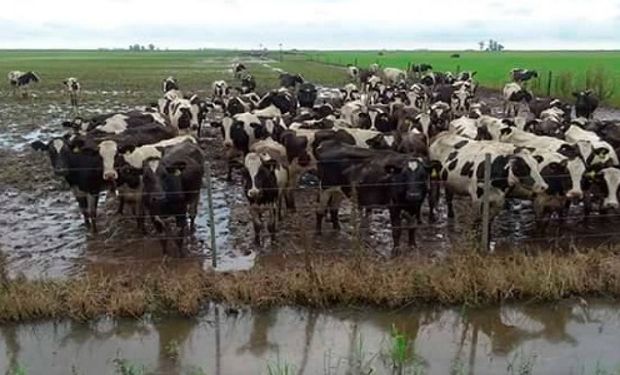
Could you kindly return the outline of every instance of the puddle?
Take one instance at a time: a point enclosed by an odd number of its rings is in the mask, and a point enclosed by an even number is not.
[[[406,373],[446,375],[458,369],[471,374],[518,374],[520,368],[531,367],[531,374],[589,374],[599,370],[615,370],[620,363],[617,349],[620,345],[620,305],[594,301],[588,305],[567,303],[539,306],[511,306],[473,310],[412,309],[395,311],[367,310],[341,310],[322,312],[312,310],[282,309],[239,312],[213,306],[202,318],[131,321],[104,320],[90,324],[66,322],[0,326],[0,373],[4,373],[10,366],[19,364],[33,374],[68,374],[74,369],[77,373],[113,374],[115,360],[126,359],[136,366],[144,366],[148,373],[163,374],[188,374],[200,368],[206,374],[232,375],[245,374],[267,374],[267,367],[287,366],[296,374],[366,374],[372,368],[375,374],[392,374],[389,354],[393,341],[391,334],[395,328],[407,344],[403,355]]]

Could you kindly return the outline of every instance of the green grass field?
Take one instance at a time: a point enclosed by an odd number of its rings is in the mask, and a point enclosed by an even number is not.
[[[587,76],[601,75],[607,92],[620,83],[620,52],[508,52],[498,53],[476,52],[460,52],[460,59],[450,58],[451,52],[357,51],[307,51],[295,54],[285,54],[282,62],[268,62],[270,66],[303,74],[307,79],[321,84],[340,85],[348,81],[343,66],[350,63],[363,67],[376,62],[384,66],[406,68],[409,63],[431,63],[436,70],[446,71],[471,70],[478,71],[477,79],[484,87],[499,89],[508,81],[508,71],[514,67],[525,67],[539,70],[541,78],[530,86],[539,94],[546,94],[547,88],[548,72],[552,71],[551,95],[570,99],[571,90],[585,88]],[[62,79],[75,75],[82,83],[85,90],[136,91],[159,93],[161,79],[171,74],[176,76],[184,89],[197,92],[208,91],[212,81],[216,79],[232,80],[232,75],[228,71],[233,58],[241,54],[237,51],[210,50],[204,51],[137,52],[119,51],[0,51],[0,73],[4,74],[11,70],[36,70],[44,80],[37,90],[60,90]],[[256,61],[249,64],[257,79],[259,91],[276,87],[278,73]],[[615,89],[606,103],[620,107],[620,89]],[[277,60],[279,54],[272,54],[272,59]]]
[[[460,54],[460,58],[450,58],[453,52],[445,51],[422,52],[390,51],[384,51],[380,53],[376,51],[321,51],[321,52],[305,52],[306,59],[337,65],[356,64],[361,67],[366,67],[373,63],[378,63],[384,67],[391,67],[406,68],[409,63],[429,63],[437,70],[443,71],[474,70],[478,72],[476,77],[483,86],[491,88],[500,88],[509,80],[508,72],[515,67],[534,69],[541,73],[540,82],[534,83],[533,87],[537,93],[546,94],[548,72],[552,71],[551,95],[563,97],[570,96],[570,90],[585,88],[587,72],[602,72],[608,82],[614,82],[616,86],[620,83],[620,52],[563,51],[559,52],[544,51],[530,52],[504,52],[500,53],[478,52],[455,52]],[[616,88],[614,94],[608,102],[613,105],[620,106],[620,88]]]

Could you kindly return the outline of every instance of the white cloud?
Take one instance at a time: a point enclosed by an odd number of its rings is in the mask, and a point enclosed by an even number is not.
[[[173,48],[217,47],[228,48],[256,48],[260,42],[272,47],[281,42],[290,47],[306,48],[474,48],[477,39],[497,38],[512,48],[619,48],[620,7],[617,0],[567,0],[561,2],[546,0],[521,0],[514,2],[491,0],[440,0],[420,3],[407,0],[295,0],[266,0],[258,1],[236,0],[212,1],[188,0],[181,1],[139,0],[78,1],[74,0],[4,0],[3,8],[12,10],[0,16],[0,48],[31,48],[35,47],[72,48],[124,47],[130,43],[152,43]]]

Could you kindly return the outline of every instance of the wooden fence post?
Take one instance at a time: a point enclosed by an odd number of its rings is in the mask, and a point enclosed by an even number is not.
[[[216,239],[215,220],[213,200],[213,191],[212,182],[211,167],[210,163],[207,163],[206,173],[207,181],[207,189],[208,211],[209,220],[210,238],[212,257],[212,266],[214,269],[217,268],[217,250]]]
[[[551,95],[551,87],[553,75],[552,71],[549,71],[548,74],[547,91],[547,97],[550,97]]]
[[[482,236],[481,240],[482,244],[482,248],[484,251],[488,251],[490,246],[489,239],[490,235],[489,230],[490,230],[489,225],[490,220],[489,215],[489,198],[491,183],[491,155],[488,153],[485,154],[484,169],[484,184],[482,208]]]

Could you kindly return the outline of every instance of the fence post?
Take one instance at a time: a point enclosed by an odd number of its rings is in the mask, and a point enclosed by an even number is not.
[[[482,206],[482,247],[484,251],[489,251],[489,219],[489,198],[491,183],[491,155],[486,152],[484,162],[484,190]]]
[[[456,75],[460,74],[460,64],[457,64],[456,69]]]
[[[357,56],[354,60],[354,66],[356,66],[357,68],[358,64],[358,59]]]
[[[547,91],[547,97],[551,96],[551,90],[552,78],[553,76],[552,71],[549,71],[548,74]]]
[[[216,238],[215,223],[214,214],[213,199],[212,182],[211,167],[210,163],[207,163],[206,171],[207,183],[207,191],[208,209],[209,221],[210,237],[212,256],[212,266],[214,269],[217,268],[217,251]]]

